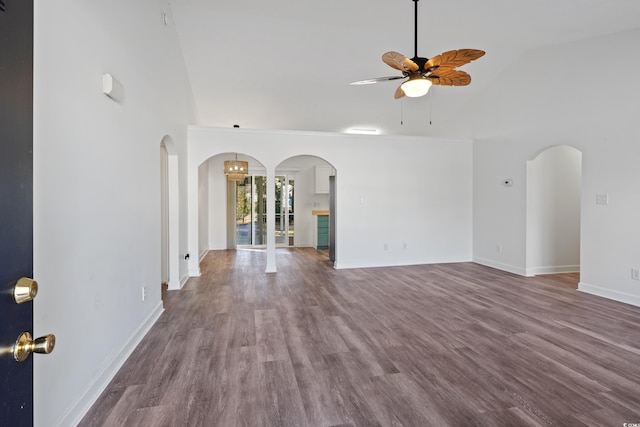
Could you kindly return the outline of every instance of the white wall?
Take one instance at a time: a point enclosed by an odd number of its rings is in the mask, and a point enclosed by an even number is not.
[[[487,264],[524,274],[526,270],[526,214],[526,162],[545,148],[556,145],[570,145],[583,153],[583,172],[581,222],[581,290],[640,305],[640,282],[631,280],[630,269],[640,267],[640,222],[637,215],[640,210],[640,169],[637,162],[640,157],[640,127],[637,120],[640,115],[640,82],[631,76],[640,74],[640,56],[632,54],[640,43],[640,30],[550,47],[526,53],[504,73],[451,124],[440,129],[443,134],[474,137],[474,259]],[[609,195],[609,205],[595,205],[595,197],[600,193]],[[510,190],[501,185],[501,180],[507,177],[513,178],[514,184]],[[503,253],[496,253],[496,243],[502,243]]]
[[[191,127],[189,131],[189,212],[197,212],[197,167],[205,160],[220,153],[237,151],[254,158],[266,167],[268,177],[283,160],[299,155],[313,155],[325,160],[337,169],[336,268],[342,268],[461,261],[469,261],[471,257],[471,240],[472,146],[471,141],[405,137],[371,136],[302,132],[272,131]],[[190,216],[189,226],[190,246],[198,243],[197,216]],[[197,271],[197,263],[189,266],[192,271]]]
[[[580,229],[582,157],[578,150],[567,146],[556,146],[545,150],[533,160],[527,163],[527,275],[545,274],[580,271]]]
[[[37,426],[75,425],[162,310],[160,280],[160,143],[166,135],[172,140],[183,165],[186,157],[186,126],[194,117],[186,75],[174,27],[161,25],[161,13],[169,10],[166,2],[154,0],[127,1],[35,0],[34,147],[34,274],[40,284],[40,292],[35,301],[34,330],[36,335],[54,333],[57,338],[56,350],[49,356],[35,358],[35,422]],[[116,103],[102,93],[102,73],[111,72],[124,86],[125,95],[123,103]],[[181,236],[186,237],[186,214],[183,210]],[[142,301],[142,286],[148,287],[146,300]],[[186,185],[184,166],[181,186]]]

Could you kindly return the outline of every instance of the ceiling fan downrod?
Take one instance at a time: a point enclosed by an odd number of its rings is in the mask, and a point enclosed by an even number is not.
[[[418,58],[418,1],[420,0],[413,0],[414,2],[414,58]]]

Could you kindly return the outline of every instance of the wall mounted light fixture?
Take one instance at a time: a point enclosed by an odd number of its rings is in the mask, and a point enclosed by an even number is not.
[[[121,83],[117,80],[109,73],[105,73],[102,80],[103,86],[103,93],[117,102],[122,102],[124,99],[124,88]]]

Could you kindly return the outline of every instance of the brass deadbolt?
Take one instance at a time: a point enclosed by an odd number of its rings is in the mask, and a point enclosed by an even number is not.
[[[25,277],[21,277],[17,282],[14,288],[14,298],[16,303],[19,304],[33,300],[36,296],[38,291],[38,284],[35,280]]]
[[[49,354],[55,349],[55,336],[51,334],[33,340],[32,335],[28,332],[23,332],[18,338],[13,348],[14,359],[19,362],[22,362],[27,359],[30,353],[34,353]]]

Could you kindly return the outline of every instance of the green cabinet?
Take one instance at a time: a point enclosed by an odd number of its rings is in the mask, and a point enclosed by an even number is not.
[[[317,249],[329,249],[329,219],[328,215],[317,215]]]

